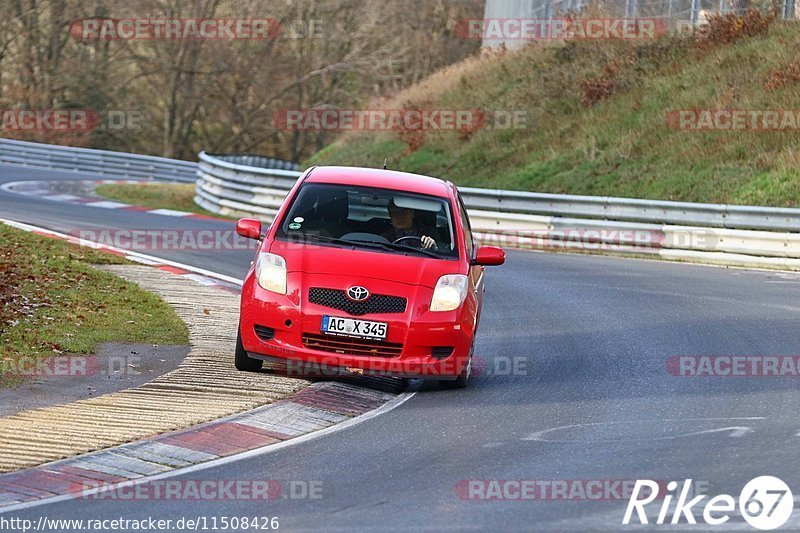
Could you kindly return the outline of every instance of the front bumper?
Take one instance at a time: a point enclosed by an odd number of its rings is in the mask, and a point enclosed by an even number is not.
[[[308,301],[308,287],[314,286],[334,288],[343,288],[341,279],[324,275],[305,275],[306,287],[299,287],[290,272],[289,293],[285,296],[266,291],[257,285],[251,275],[243,286],[240,329],[243,346],[252,358],[285,363],[287,372],[297,375],[325,375],[358,374],[413,378],[420,377],[443,379],[454,379],[461,373],[470,355],[476,321],[473,301],[469,299],[457,310],[452,312],[432,313],[426,310],[433,291],[426,287],[412,287],[394,282],[369,283],[375,293],[406,295],[409,303],[404,313],[382,314],[370,314],[354,317],[343,311],[313,304]],[[386,343],[403,346],[398,355],[386,356],[356,355],[347,349],[347,337],[328,337],[343,343],[336,353],[310,348],[308,336],[327,337],[320,332],[323,315],[353,318],[388,323]],[[255,333],[256,325],[275,331],[272,339],[263,339]],[[448,347],[452,347],[451,355],[442,355]]]

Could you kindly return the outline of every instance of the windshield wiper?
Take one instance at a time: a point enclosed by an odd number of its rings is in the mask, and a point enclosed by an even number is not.
[[[420,253],[434,258],[441,259],[440,255],[433,251],[420,248],[417,248],[405,245],[392,243],[374,243],[388,249],[406,251],[410,251]]]
[[[384,243],[370,241],[350,240],[346,240],[338,238],[316,235],[306,235],[306,237],[320,242],[343,245],[350,246],[362,246],[372,248],[380,248],[384,247]]]
[[[328,243],[352,246],[362,246],[370,248],[381,248],[394,251],[408,251],[422,254],[434,258],[441,259],[441,256],[436,253],[429,250],[398,244],[373,241],[349,240],[317,235],[306,235],[306,236],[320,241]]]
[[[308,234],[304,234],[305,238],[322,242],[336,244],[349,245],[358,244],[358,242],[344,240],[342,239],[324,236],[318,235]]]

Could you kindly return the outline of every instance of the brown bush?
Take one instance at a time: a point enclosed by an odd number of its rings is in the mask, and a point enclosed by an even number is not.
[[[732,13],[709,15],[707,24],[700,27],[695,34],[695,44],[699,49],[704,50],[730,43],[739,39],[765,34],[777,16],[777,11],[773,9],[766,12],[757,9],[751,8],[741,14]]]
[[[408,155],[415,152],[425,144],[425,133],[424,129],[403,129],[399,131],[398,136],[407,146],[402,155]],[[412,101],[406,101],[401,105],[401,109],[408,111],[416,111],[430,109],[432,105],[431,100],[425,100],[419,103]]]
[[[592,79],[580,80],[579,85],[582,93],[581,102],[585,107],[591,107],[600,101],[610,97],[616,92],[620,85],[617,79],[619,68],[616,62],[610,62],[604,66],[602,75]]]
[[[425,134],[423,130],[419,129],[417,130],[403,130],[398,133],[399,137],[407,146],[403,153],[404,156],[408,155],[415,152],[425,144]]]
[[[468,124],[463,125],[459,130],[459,139],[462,141],[467,141],[472,137],[474,133],[486,126],[486,115],[484,111],[475,109],[477,110],[473,110],[473,120]]]
[[[800,65],[793,62],[782,68],[772,69],[769,74],[764,86],[766,91],[773,91],[792,83],[800,81]]]
[[[591,80],[582,80],[580,83],[582,94],[581,103],[588,108],[594,105],[598,102],[609,97],[614,93],[616,86],[613,78],[605,75]]]

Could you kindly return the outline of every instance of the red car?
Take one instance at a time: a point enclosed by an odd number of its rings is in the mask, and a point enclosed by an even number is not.
[[[484,266],[504,264],[505,254],[501,248],[475,245],[464,204],[454,184],[439,179],[388,170],[340,167],[312,167],[299,178],[264,235],[259,220],[242,218],[237,225],[237,234],[262,241],[242,289],[240,324],[235,356],[236,368],[243,371],[259,371],[264,361],[285,365],[303,375],[326,372],[437,379],[450,386],[465,387],[470,375],[473,344],[480,317],[484,293]]]

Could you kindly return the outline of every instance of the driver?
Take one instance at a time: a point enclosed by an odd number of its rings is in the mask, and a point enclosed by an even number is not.
[[[381,235],[392,243],[405,237],[414,237],[418,238],[422,249],[431,250],[437,250],[438,246],[434,238],[424,233],[415,222],[414,218],[415,210],[397,206],[392,198],[388,207],[392,228]],[[403,244],[412,244],[417,239],[408,239],[409,242]]]

